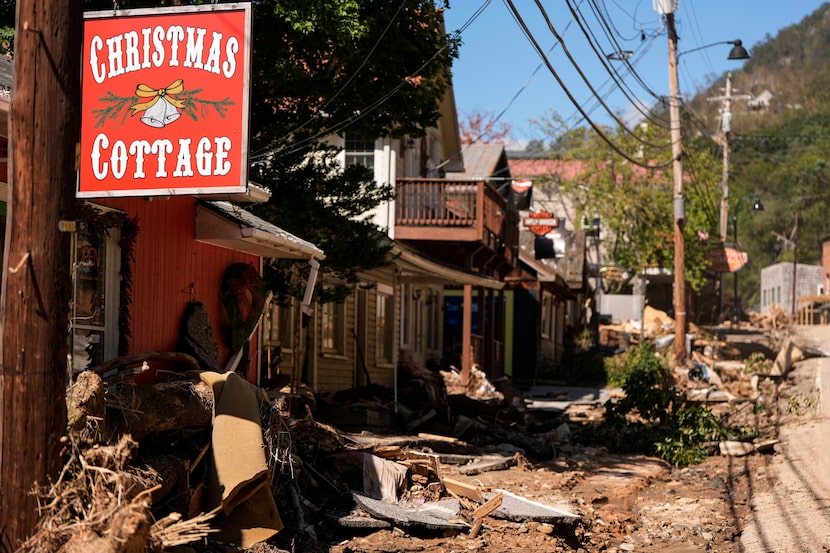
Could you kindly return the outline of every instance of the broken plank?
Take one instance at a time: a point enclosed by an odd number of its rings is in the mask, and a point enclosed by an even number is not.
[[[517,463],[515,457],[496,456],[484,457],[477,461],[460,467],[459,472],[464,475],[469,476],[491,471],[505,470]]]
[[[478,534],[483,524],[483,519],[479,518],[476,518],[473,523],[471,528],[469,534],[468,534],[470,538],[475,538]]]
[[[473,518],[478,519],[483,518],[491,513],[500,507],[502,503],[504,495],[503,493],[498,493],[491,498],[485,503],[476,509],[472,514]]]
[[[448,491],[456,495],[470,499],[480,504],[485,503],[486,501],[482,489],[478,486],[450,478],[446,477],[441,480]]]

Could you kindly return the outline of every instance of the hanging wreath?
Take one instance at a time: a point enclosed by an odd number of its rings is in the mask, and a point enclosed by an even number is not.
[[[138,217],[128,217],[125,213],[118,211],[105,211],[85,202],[81,202],[79,207],[81,218],[85,225],[86,231],[92,240],[101,243],[109,236],[110,229],[120,229],[119,246],[121,250],[120,267],[120,284],[118,326],[119,331],[118,350],[118,356],[126,356],[129,352],[129,339],[132,335],[131,330],[131,322],[130,307],[132,303],[133,267],[135,259],[135,243],[139,232]]]

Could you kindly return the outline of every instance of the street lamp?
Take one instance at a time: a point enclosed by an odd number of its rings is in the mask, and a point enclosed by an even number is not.
[[[735,271],[733,283],[734,287],[733,292],[733,298],[734,304],[733,317],[732,322],[735,327],[739,324],[742,310],[740,300],[738,293],[738,272],[740,269]],[[733,226],[733,236],[736,250],[738,247],[738,210],[743,196],[736,203],[732,218]],[[753,211],[763,211],[764,208],[761,202],[760,198],[756,197],[752,207]]]
[[[751,58],[748,51],[744,48],[740,39],[737,39],[733,41],[721,41],[701,46],[688,50],[682,52],[678,54],[678,57],[693,52],[708,48],[712,46],[727,44],[733,45],[733,48],[731,49],[727,59],[732,60],[743,60]]]
[[[686,343],[686,325],[685,254],[685,240],[683,232],[685,221],[685,206],[683,193],[682,142],[681,133],[679,84],[677,63],[678,59],[677,43],[678,39],[675,23],[674,13],[678,5],[678,0],[653,0],[654,9],[659,13],[665,14],[668,40],[669,96],[670,129],[674,190],[673,214],[674,218],[673,236],[674,246],[674,263],[675,365],[685,364],[687,358]],[[729,59],[744,59],[748,56],[740,41],[725,42],[734,45]],[[706,45],[683,53],[705,48],[712,45]]]

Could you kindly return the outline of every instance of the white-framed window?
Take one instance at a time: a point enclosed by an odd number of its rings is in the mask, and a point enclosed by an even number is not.
[[[410,348],[412,345],[413,332],[414,316],[415,309],[414,308],[413,288],[412,284],[404,284],[401,287],[402,300],[401,302],[402,306],[401,321],[402,326],[401,339],[401,348]]]
[[[105,237],[97,238],[82,230],[73,234],[71,256],[73,287],[70,309],[70,331],[72,343],[72,372],[77,373],[116,357],[118,353],[120,281],[119,277],[121,253],[119,245],[120,233],[119,228],[110,228]]]
[[[272,302],[267,312],[264,322],[264,328],[263,339],[265,347],[279,348],[282,353],[291,353],[293,349],[295,307],[292,305],[281,305],[276,302]]]
[[[412,342],[414,351],[420,353],[424,353],[426,327],[425,326],[425,302],[422,289],[416,289],[413,298],[413,312],[414,320],[413,322],[414,334]]]
[[[344,141],[345,157],[345,166],[357,165],[361,165],[368,168],[374,168],[375,160],[375,140],[368,140],[358,136],[352,136],[347,134]]]
[[[321,345],[324,354],[337,355],[345,355],[345,302],[329,302],[322,305],[322,336]]]
[[[378,364],[392,364],[394,360],[394,297],[392,288],[384,285],[378,285],[376,296],[376,354]]]

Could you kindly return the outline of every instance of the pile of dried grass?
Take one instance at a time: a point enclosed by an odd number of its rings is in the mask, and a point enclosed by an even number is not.
[[[205,537],[211,530],[207,523],[215,514],[209,513],[184,522],[177,512],[155,522],[151,509],[153,492],[160,487],[160,477],[155,471],[131,466],[139,446],[130,436],[123,436],[117,443],[105,446],[86,441],[76,435],[65,439],[67,461],[56,482],[38,490],[41,519],[33,534],[18,550],[23,553],[48,553],[60,550],[67,553],[95,551],[110,553],[133,552],[161,552],[167,547],[196,541]]]

